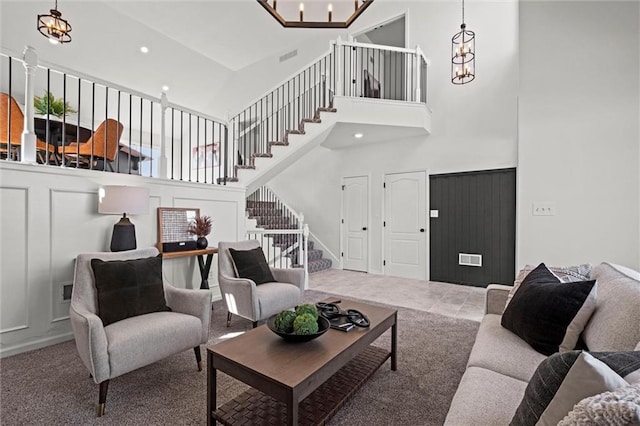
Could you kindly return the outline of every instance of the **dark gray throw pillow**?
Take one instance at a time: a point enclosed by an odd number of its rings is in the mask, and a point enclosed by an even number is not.
[[[171,311],[166,305],[162,276],[162,254],[155,257],[129,260],[105,261],[98,259],[91,259],[91,265],[94,274],[98,305],[98,315],[105,326],[129,317],[160,311]]]
[[[238,250],[231,248],[229,250],[234,266],[236,277],[253,280],[257,285],[269,282],[274,282],[275,280],[265,258],[264,253],[261,247],[258,247],[251,250]]]
[[[529,273],[513,296],[511,301],[504,312],[501,321],[502,326],[516,334],[537,351],[547,356],[560,351],[575,349],[579,337],[595,308],[596,302],[596,289],[595,280],[563,283],[542,263]]]
[[[585,398],[623,387],[635,381],[634,377],[640,370],[640,351],[618,352],[598,352],[571,351],[552,355],[543,361],[537,368],[529,382],[522,400],[510,424],[516,426],[555,425],[567,415],[579,401]]]

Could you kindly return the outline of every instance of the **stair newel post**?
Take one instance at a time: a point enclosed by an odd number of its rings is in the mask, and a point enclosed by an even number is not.
[[[416,86],[415,97],[414,102],[420,102],[421,96],[421,89],[422,91],[421,84],[421,60],[422,52],[419,46],[416,44],[415,62],[416,74]]]
[[[342,56],[341,55],[341,51],[343,47],[343,41],[339,35],[335,44],[336,48],[335,50],[336,56],[335,60],[336,64],[336,91],[337,96],[344,96],[343,89],[343,85],[342,81],[343,77],[343,69],[344,65],[341,60]]]
[[[307,266],[306,256],[307,250],[307,244],[304,235],[304,215],[301,211],[296,217],[297,221],[298,235],[298,257],[297,264],[302,265],[306,270]]]
[[[227,111],[226,122],[224,129],[224,140],[223,147],[222,158],[224,162],[223,171],[224,185],[227,185],[227,180],[229,176],[228,173],[229,151],[229,125],[234,126],[233,125],[233,121],[230,118],[230,113]],[[233,128],[232,126],[232,132]]]
[[[302,246],[304,251],[303,250],[304,268],[304,280],[305,289],[308,289],[309,281],[308,257],[308,252],[307,248],[309,233],[309,227],[306,223],[303,226],[303,239],[302,237],[303,242]]]
[[[23,52],[23,58],[25,70],[25,102],[24,125],[21,137],[21,148],[20,161],[27,163],[36,163],[36,142],[37,138],[34,129],[34,107],[33,103],[34,95],[34,90],[33,77],[36,71],[38,64],[38,58],[34,48],[30,46],[26,46]]]
[[[169,162],[166,143],[167,143],[166,132],[166,111],[168,107],[168,100],[165,92],[163,91],[160,98],[161,114],[161,126],[160,145],[161,151],[159,161],[159,176],[163,178],[169,178],[168,167]]]

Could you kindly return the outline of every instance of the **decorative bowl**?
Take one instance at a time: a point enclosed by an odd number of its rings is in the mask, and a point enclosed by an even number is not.
[[[303,335],[291,333],[286,333],[278,331],[275,326],[275,315],[267,319],[267,324],[268,328],[276,334],[283,338],[285,341],[295,343],[306,342],[314,339],[320,336],[326,332],[330,327],[330,323],[325,317],[319,316],[317,320],[318,326],[318,332],[314,334],[305,334]]]

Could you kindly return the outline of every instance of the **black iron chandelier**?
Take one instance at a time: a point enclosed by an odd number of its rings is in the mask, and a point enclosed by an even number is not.
[[[326,3],[326,20],[322,21],[316,20],[306,20],[305,15],[305,6],[302,0],[299,4],[298,13],[289,14],[292,19],[286,19],[278,10],[278,0],[257,0],[283,27],[292,28],[348,28],[364,11],[375,0],[353,0],[353,11],[349,16],[349,12],[345,13],[346,19],[338,21],[334,21],[334,15],[333,5],[330,1]],[[349,3],[349,0],[333,0],[338,4]],[[317,2],[313,2],[313,7],[315,8]],[[344,8],[340,5],[341,12]],[[282,1],[281,3],[290,3]]]
[[[470,82],[475,79],[475,32],[466,29],[466,25],[464,21],[464,0],[462,0],[462,18],[461,31],[455,34],[452,38],[452,51],[451,80],[453,84],[462,85]]]
[[[62,18],[62,14],[57,9],[57,0],[55,0],[55,8],[50,10],[50,13],[46,15],[38,15],[37,20],[37,27],[40,33],[47,38],[54,44],[61,44],[70,42],[71,38],[70,33],[72,29],[68,21]]]

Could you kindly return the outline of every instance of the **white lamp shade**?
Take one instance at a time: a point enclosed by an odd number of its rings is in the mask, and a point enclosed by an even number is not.
[[[132,215],[145,214],[149,214],[149,190],[146,188],[126,186],[107,185],[100,188],[99,193],[99,204],[98,209],[99,213],[108,214],[127,214]]]

